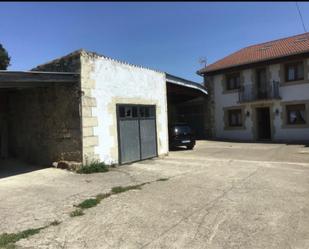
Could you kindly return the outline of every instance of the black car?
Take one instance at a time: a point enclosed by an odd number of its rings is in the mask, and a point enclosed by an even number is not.
[[[185,123],[175,123],[169,127],[169,144],[170,148],[174,148],[180,146],[186,146],[187,149],[193,149],[195,145],[195,139],[193,131],[189,125]]]

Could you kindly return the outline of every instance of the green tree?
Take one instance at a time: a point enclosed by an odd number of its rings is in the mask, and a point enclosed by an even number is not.
[[[7,68],[10,64],[10,59],[11,59],[6,50],[2,45],[1,43],[0,45],[0,70],[6,70]]]

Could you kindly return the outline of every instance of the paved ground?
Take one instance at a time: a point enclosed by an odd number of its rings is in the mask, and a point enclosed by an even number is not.
[[[204,142],[198,142],[195,151],[172,151],[169,156],[163,159],[149,160],[118,168],[114,171],[105,174],[79,175],[56,169],[45,169],[15,176],[0,179],[0,232],[14,232],[47,224],[56,219],[62,221],[60,225],[47,228],[36,235],[18,242],[21,248],[147,248],[209,248],[213,249],[226,248],[261,248],[266,249],[283,248],[308,249],[309,244],[309,147],[298,145],[262,144],[215,142]],[[96,207],[87,210],[84,216],[72,218],[67,215],[74,209],[73,204],[102,192],[107,192],[115,185],[128,185],[155,180],[163,177],[170,177],[168,181],[156,182],[146,185],[140,190],[129,191],[104,200]]]

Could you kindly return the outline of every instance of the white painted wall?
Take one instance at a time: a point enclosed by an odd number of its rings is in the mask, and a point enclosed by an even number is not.
[[[309,140],[309,128],[282,128],[282,124],[285,121],[281,119],[281,115],[276,115],[274,123],[275,129],[274,140]],[[309,100],[309,83],[306,84],[300,84],[284,86],[280,87],[280,95],[282,99],[282,102],[288,101]],[[280,81],[279,72],[281,65],[277,64],[270,66],[271,75],[271,79],[274,80]],[[278,109],[280,113],[287,110],[282,110],[282,108],[279,101],[275,103],[274,110]],[[307,117],[307,122],[309,122],[309,117]],[[307,62],[309,66],[309,58]],[[307,78],[309,78],[309,74],[308,76]]]
[[[118,149],[116,103],[154,104],[157,106],[157,134],[158,154],[161,155],[168,153],[167,102],[165,74],[158,72],[126,64],[103,57],[101,58],[96,58],[94,62],[94,70],[90,77],[95,80],[96,84],[95,89],[92,90],[92,96],[96,98],[97,103],[97,107],[93,108],[93,115],[98,118],[98,127],[94,128],[94,133],[99,137],[99,145],[95,148],[95,152],[99,155],[100,160],[109,163],[118,163]],[[116,148],[117,153],[114,152]]]
[[[215,109],[215,129],[217,138],[234,139],[249,140],[253,139],[253,124],[250,117],[245,117],[245,130],[224,130],[224,113],[223,108],[225,107],[238,106],[238,93],[231,93],[223,94],[223,90],[222,83],[223,75],[222,74],[214,76],[214,87]],[[306,84],[299,84],[287,86],[281,86],[279,92],[280,90],[281,101],[275,101],[273,111],[274,112],[278,109],[280,113],[285,110],[282,110],[280,103],[286,101],[309,100],[309,83]],[[274,140],[309,140],[309,128],[282,128],[282,123],[281,114],[275,115],[274,124],[275,127]],[[280,81],[280,77],[279,73],[280,69],[280,64],[269,65],[269,68],[271,73],[270,80]],[[242,72],[244,77],[244,84],[248,85],[252,84],[252,76],[253,70],[247,69]],[[245,105],[245,114],[247,110],[252,114],[252,110],[250,103]],[[309,66],[309,58],[307,62]],[[306,120],[309,120],[308,116]]]
[[[223,94],[223,87],[222,82],[223,76],[222,74],[214,77],[214,81],[215,111],[215,130],[217,138],[232,139],[241,140],[249,140],[253,138],[252,131],[251,133],[252,127],[252,123],[250,118],[246,117],[245,120],[245,125],[246,129],[232,130],[224,130],[224,107],[241,106],[237,103],[239,98],[238,92],[232,93]],[[251,76],[249,77],[247,72],[245,70],[245,79],[249,80]],[[246,105],[245,114],[248,109]]]

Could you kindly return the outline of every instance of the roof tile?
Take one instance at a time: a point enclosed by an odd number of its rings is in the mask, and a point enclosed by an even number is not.
[[[209,65],[205,68],[199,70],[200,73],[204,73],[211,72],[237,66],[244,65],[256,62],[266,61],[272,59],[298,54],[309,52],[309,32],[298,35],[289,37],[254,45],[241,49]]]

